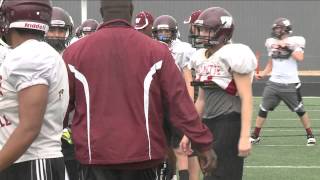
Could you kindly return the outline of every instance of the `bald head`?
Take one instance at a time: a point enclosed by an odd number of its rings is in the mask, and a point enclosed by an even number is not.
[[[131,22],[132,15],[133,11],[133,7],[132,0],[101,0],[101,5],[100,12],[104,22],[109,21],[115,19],[123,19],[129,21],[127,22]]]

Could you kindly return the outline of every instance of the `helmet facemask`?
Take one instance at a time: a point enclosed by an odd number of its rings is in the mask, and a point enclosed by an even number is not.
[[[194,41],[196,36],[196,32],[194,31],[196,31],[196,27],[194,23],[191,23],[190,26],[189,30],[188,41],[191,45],[197,43],[195,42]]]
[[[66,48],[66,43],[64,38],[58,38],[54,37],[54,38],[52,37],[48,38],[50,37],[46,37],[45,40],[48,44],[52,46],[56,51],[61,52]]]
[[[176,39],[177,30],[173,29],[165,28],[158,28],[153,30],[153,37],[159,41],[161,41],[165,43],[169,44],[174,40]]]
[[[289,35],[290,33],[290,28],[289,28],[285,26],[274,26],[272,29],[272,31],[271,36],[277,38],[277,39],[281,39],[284,35]]]
[[[49,29],[49,30],[45,37],[45,41],[55,49],[59,52],[62,52],[69,44],[72,37],[71,28],[60,26],[51,26]],[[50,33],[51,31],[52,33],[52,34]]]
[[[191,43],[194,48],[213,48],[221,44],[225,44],[228,40],[225,35],[224,32],[223,28],[224,24],[214,27],[206,26],[208,25],[199,24],[195,23],[194,26],[195,31],[194,34],[191,35]]]

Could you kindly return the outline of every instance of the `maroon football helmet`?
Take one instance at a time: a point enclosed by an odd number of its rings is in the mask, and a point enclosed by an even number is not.
[[[280,38],[284,35],[291,34],[292,32],[292,26],[290,20],[287,19],[287,18],[279,17],[281,18],[277,18],[273,23],[272,28],[272,34],[271,32],[272,37],[274,37],[278,39],[282,39]]]
[[[194,24],[195,30],[195,36],[193,37],[192,44],[194,47],[199,48],[203,47],[208,48],[217,46],[222,44],[226,44],[231,38],[233,34],[234,28],[234,23],[233,19],[231,15],[228,11],[223,8],[219,7],[212,7],[203,11],[195,22]],[[200,34],[200,32],[205,31],[209,32],[209,34],[205,36]]]
[[[49,29],[49,25],[51,18],[52,8],[50,0],[0,0],[0,30],[2,35],[4,35],[8,32],[9,28],[13,28],[30,29],[45,32]]]
[[[202,12],[202,10],[197,10],[193,11],[191,15],[190,14],[189,18],[184,20],[184,24],[188,24],[190,25],[189,28],[188,42],[191,44],[192,44],[192,41],[195,36],[195,29],[194,24],[196,20],[197,20],[199,16]]]
[[[46,42],[47,42],[59,52],[63,51],[68,45],[69,44],[72,37],[72,33],[74,25],[72,18],[69,13],[65,10],[59,7],[53,7],[51,21],[49,26],[49,32],[53,31],[58,29],[60,31],[65,32],[65,37],[58,37],[47,34],[45,37]]]
[[[136,14],[134,28],[138,30],[144,29],[145,28],[150,25],[152,26],[154,21],[153,17],[150,12],[144,11],[139,12],[137,15]]]
[[[161,15],[155,19],[152,29],[153,37],[160,41],[167,43],[169,43],[177,38],[178,28],[176,20],[171,16],[169,15]],[[171,31],[171,35],[167,36],[160,33],[158,32],[162,30],[167,30]]]
[[[59,7],[53,7],[51,20],[50,25],[50,27],[60,27],[68,30],[70,36],[71,34],[72,36],[73,26],[74,28],[74,23],[72,18],[69,13],[65,10]]]
[[[93,19],[88,19],[82,23],[81,26],[81,33],[82,35],[86,35],[96,31],[99,25],[98,21],[97,21]]]
[[[184,20],[184,24],[192,24],[197,20],[199,16],[202,12],[202,10],[196,10],[192,12],[192,13],[188,18]]]

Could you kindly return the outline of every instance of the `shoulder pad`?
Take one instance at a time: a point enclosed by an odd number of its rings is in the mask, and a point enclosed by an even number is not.
[[[225,45],[222,49],[218,51],[219,53],[218,55],[220,59],[230,66],[231,70],[238,73],[245,74],[252,72],[256,68],[257,64],[257,61],[255,56],[251,49],[246,45],[242,44],[228,44],[230,45]]]
[[[297,48],[299,47],[301,48],[305,48],[305,45],[306,41],[304,37],[300,36],[291,36],[293,37],[288,37],[288,44],[289,44]]]

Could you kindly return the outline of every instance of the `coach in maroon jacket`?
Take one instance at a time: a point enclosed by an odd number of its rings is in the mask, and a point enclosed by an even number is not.
[[[162,44],[135,30],[130,24],[133,8],[132,3],[127,0],[116,1],[102,0],[101,5],[101,12],[104,22],[95,33],[83,38],[70,46],[65,51],[63,56],[69,68],[70,90],[70,110],[75,108],[75,113],[72,125],[73,138],[76,149],[76,157],[84,166],[84,179],[119,179],[113,176],[121,174],[122,179],[155,179],[156,175],[155,170],[165,157],[166,151],[166,140],[163,128],[164,111],[169,111],[170,123],[189,137],[202,158],[203,171],[207,172],[213,169],[216,161],[214,153],[211,149],[212,136],[206,126],[202,124],[186,89],[184,81],[166,45]]]

